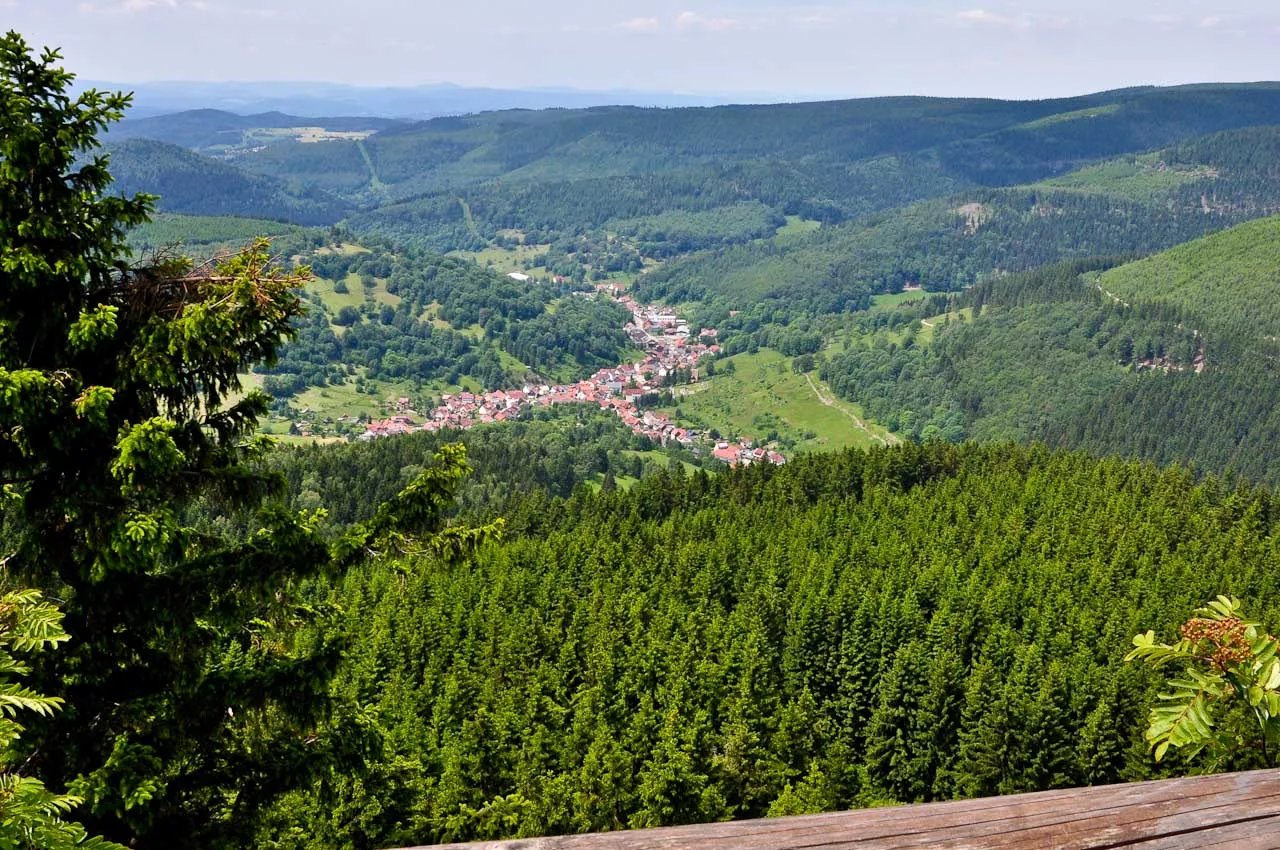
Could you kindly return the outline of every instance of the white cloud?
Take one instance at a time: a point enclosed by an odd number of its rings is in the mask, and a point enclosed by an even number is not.
[[[169,9],[175,9],[179,8],[178,0],[117,0],[117,2],[100,3],[90,2],[82,2],[76,7],[80,12],[93,14],[97,13],[108,14],[135,14],[158,8]]]
[[[686,30],[691,29],[700,29],[712,31],[726,31],[740,28],[741,22],[735,19],[722,17],[706,17],[696,12],[690,11],[684,11],[676,19],[676,25],[678,29]]]
[[[615,28],[638,32],[651,32],[660,28],[661,24],[656,18],[648,17],[639,17],[617,24]]]
[[[955,17],[962,22],[976,25],[1021,30],[1062,30],[1072,27],[1076,22],[1072,17],[1034,14],[1020,14],[1016,16],[1004,15],[984,9],[976,8],[958,12]]]
[[[1201,20],[1198,25],[1202,29],[1210,29],[1218,27],[1222,22],[1222,18],[1219,16],[1208,16]]]
[[[1019,23],[1014,19],[993,13],[983,9],[972,9],[958,12],[955,17],[963,21],[981,24],[1001,26],[1015,26]]]
[[[268,8],[246,8],[210,2],[206,0],[107,0],[107,2],[95,2],[95,0],[85,0],[77,5],[77,10],[83,14],[126,16],[138,15],[155,10],[170,10],[243,17],[267,18],[276,16],[276,10]],[[10,0],[0,0],[1,7]]]

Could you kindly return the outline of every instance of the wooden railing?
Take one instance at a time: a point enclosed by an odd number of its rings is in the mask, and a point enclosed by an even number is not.
[[[1055,791],[963,801],[760,820],[729,822],[631,831],[438,846],[474,850],[698,850],[791,850],[798,847],[819,850],[878,850],[890,848],[1004,848],[1008,850],[1076,850],[1210,848],[1217,850],[1246,850],[1280,848],[1280,769],[1161,781]]]

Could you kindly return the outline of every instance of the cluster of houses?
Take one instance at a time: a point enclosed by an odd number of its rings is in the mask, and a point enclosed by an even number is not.
[[[747,465],[755,463],[769,463],[782,466],[786,462],[784,456],[777,452],[768,450],[763,447],[754,447],[751,441],[743,441],[741,444],[718,440],[712,453],[714,457],[732,466]]]
[[[600,370],[588,379],[570,384],[526,385],[519,389],[474,393],[466,391],[442,396],[441,404],[428,413],[426,424],[417,427],[406,414],[409,399],[400,399],[396,405],[401,414],[369,423],[361,439],[371,439],[419,430],[466,429],[475,425],[512,420],[526,409],[561,404],[590,404],[615,413],[630,430],[661,443],[691,447],[704,441],[703,433],[679,427],[662,414],[638,409],[640,397],[659,391],[670,376],[681,369],[695,383],[698,379],[698,363],[704,356],[717,354],[716,329],[701,329],[694,338],[687,322],[665,308],[641,304],[615,290],[616,299],[630,310],[632,318],[625,329],[632,342],[647,354],[638,362]],[[746,444],[717,443],[713,455],[731,465],[758,463],[786,463],[782,455]],[[608,291],[612,284],[602,284],[598,289]]]

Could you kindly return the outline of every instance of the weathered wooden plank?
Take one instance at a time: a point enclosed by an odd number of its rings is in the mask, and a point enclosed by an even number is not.
[[[1131,847],[1140,850],[1178,850],[1195,847],[1280,848],[1280,771],[1253,772],[1048,792],[974,800],[773,819],[706,824],[620,832],[439,846],[439,850],[690,850],[870,850],[934,847],[956,850],[1026,850],[1048,848],[1067,850],[1106,850]]]
[[[1280,846],[1280,819],[1270,818],[1264,821],[1249,821],[1234,825],[1216,828],[1210,832],[1190,834],[1151,844],[1152,850],[1228,850],[1274,850]]]

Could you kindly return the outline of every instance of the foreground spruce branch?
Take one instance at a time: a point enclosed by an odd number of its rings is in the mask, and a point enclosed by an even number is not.
[[[169,255],[136,262],[125,247],[126,230],[148,219],[153,198],[111,196],[107,157],[97,153],[97,135],[126,109],[128,97],[91,91],[73,98],[55,51],[35,55],[16,32],[0,38],[0,478],[6,497],[0,511],[0,556],[15,580],[59,598],[71,642],[66,652],[34,667],[38,687],[66,710],[39,718],[23,741],[33,773],[83,799],[82,817],[91,830],[139,848],[243,845],[263,803],[340,765],[358,763],[370,746],[358,706],[334,705],[327,688],[343,644],[322,579],[384,551],[433,551],[444,557],[464,555],[498,529],[451,529],[443,519],[468,468],[462,450],[448,450],[370,523],[334,541],[316,531],[322,515],[288,510],[279,501],[282,483],[260,463],[269,443],[254,435],[268,399],[242,387],[238,376],[258,362],[272,362],[303,310],[298,291],[309,272],[277,265],[263,240],[203,267]],[[46,811],[64,810],[69,798],[49,798]]]
[[[88,835],[85,828],[65,817],[83,801],[75,796],[51,792],[39,779],[24,775],[22,760],[15,758],[13,748],[24,730],[15,717],[26,712],[48,717],[63,707],[60,699],[43,696],[19,683],[16,678],[28,676],[32,669],[18,657],[54,647],[70,639],[61,626],[62,614],[36,590],[9,591],[0,597],[0,745],[6,749],[0,764],[0,846],[36,850],[125,850],[121,846]]]

